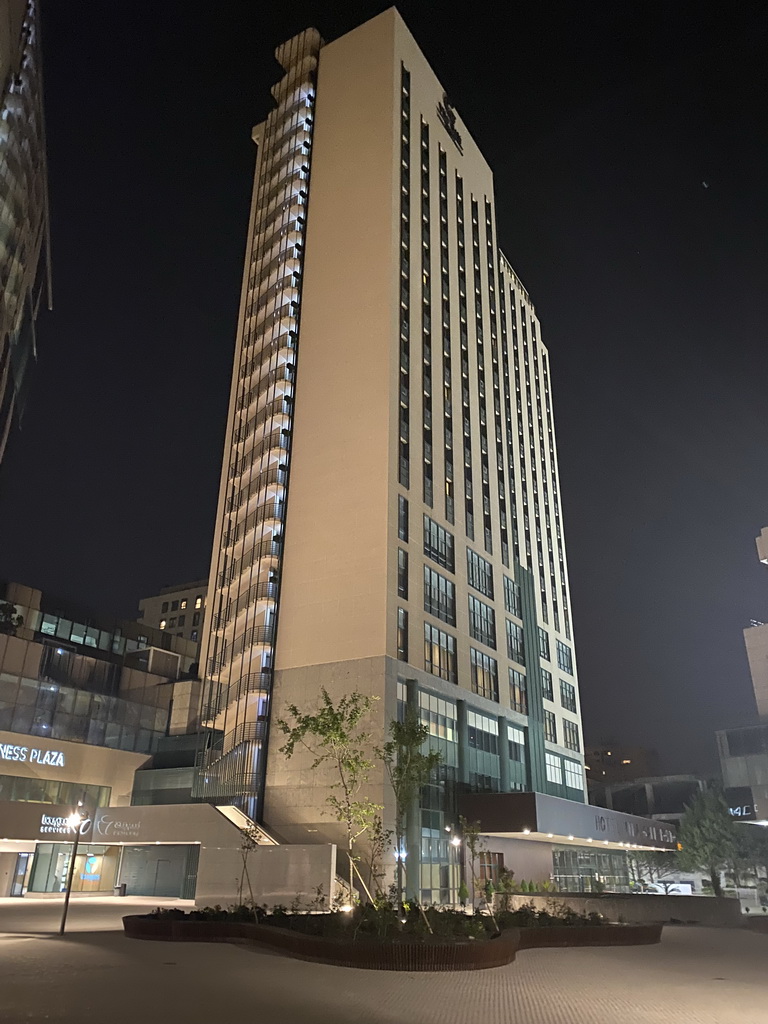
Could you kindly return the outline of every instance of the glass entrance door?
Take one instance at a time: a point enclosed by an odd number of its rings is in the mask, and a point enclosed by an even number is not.
[[[31,863],[32,854],[27,852],[18,854],[10,891],[11,897],[21,897],[25,894],[27,876]]]

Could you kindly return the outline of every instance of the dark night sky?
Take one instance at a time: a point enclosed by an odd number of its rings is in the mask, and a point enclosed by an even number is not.
[[[694,3],[591,2],[499,5],[504,17],[479,17],[480,5],[463,4],[463,16],[448,16],[446,4],[402,2],[401,12],[494,169],[501,245],[532,294],[550,353],[586,736],[656,745],[670,770],[708,769],[715,763],[713,730],[748,719],[754,711],[741,631],[751,617],[768,619],[768,571],[756,561],[753,538],[768,521],[768,300],[768,137],[765,131],[767,14],[760,4],[734,4],[726,12]],[[55,310],[39,323],[39,356],[24,422],[0,471],[0,573],[106,612],[132,616],[139,598],[162,585],[207,575],[254,156],[249,127],[266,115],[278,69],[271,55],[276,44],[312,23],[331,40],[387,7],[373,2],[270,4],[221,0],[206,6],[171,0],[114,3],[44,2],[44,53],[52,210]]]

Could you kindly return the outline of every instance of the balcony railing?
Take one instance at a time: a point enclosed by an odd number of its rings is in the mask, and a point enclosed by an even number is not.
[[[232,528],[231,533],[224,537],[224,548],[235,544],[257,526],[268,520],[282,520],[285,513],[285,502],[279,501],[270,501],[260,506],[243,521]]]
[[[287,479],[286,469],[279,466],[271,466],[259,474],[255,480],[247,482],[238,492],[227,499],[225,509],[228,514],[236,511],[248,500],[255,496],[263,488],[271,484],[285,486]]]
[[[270,692],[272,683],[272,673],[267,671],[248,673],[235,682],[226,687],[222,688],[212,700],[204,705],[203,712],[203,720],[208,721],[213,719],[233,703],[250,693],[262,692],[266,695]]]
[[[290,445],[290,433],[287,429],[283,428],[274,431],[254,445],[252,449],[232,464],[229,471],[230,480],[241,476],[250,470],[266,452],[277,449],[288,449]]]
[[[214,618],[214,629],[223,629],[232,619],[237,617],[241,612],[254,603],[260,600],[276,600],[278,596],[278,584],[271,582],[260,582],[252,585],[247,592],[236,600],[230,601],[224,611]]]
[[[237,406],[237,410],[241,412],[249,407],[256,398],[270,388],[278,381],[283,380],[293,382],[293,377],[294,367],[293,363],[286,362],[272,370],[238,399]]]
[[[217,586],[221,588],[229,585],[256,562],[263,557],[279,557],[281,550],[281,544],[282,538],[268,537],[257,544],[228,567],[220,572],[217,578]]]

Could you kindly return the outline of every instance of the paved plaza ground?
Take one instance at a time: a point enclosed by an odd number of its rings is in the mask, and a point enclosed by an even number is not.
[[[486,971],[451,974],[406,974],[355,970],[304,963],[253,947],[220,944],[182,944],[126,940],[118,929],[121,913],[142,912],[157,900],[78,900],[71,907],[71,931],[62,939],[45,931],[57,927],[58,907],[52,902],[0,900],[0,1023],[49,1022],[65,1024],[335,1024],[629,1024],[765,1024],[768,1020],[768,936],[743,929],[667,927],[661,945],[612,949],[525,950],[511,966]]]

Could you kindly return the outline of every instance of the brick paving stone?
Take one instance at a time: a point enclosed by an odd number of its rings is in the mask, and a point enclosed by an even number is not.
[[[365,971],[300,962],[256,948],[221,944],[184,944],[131,941],[114,931],[74,931],[65,939],[27,935],[0,935],[0,1021],[4,1024],[45,1021],[65,1024],[311,1024],[555,1024],[768,1024],[768,936],[746,930],[670,927],[659,946],[522,951],[513,965],[486,971],[428,975]]]

